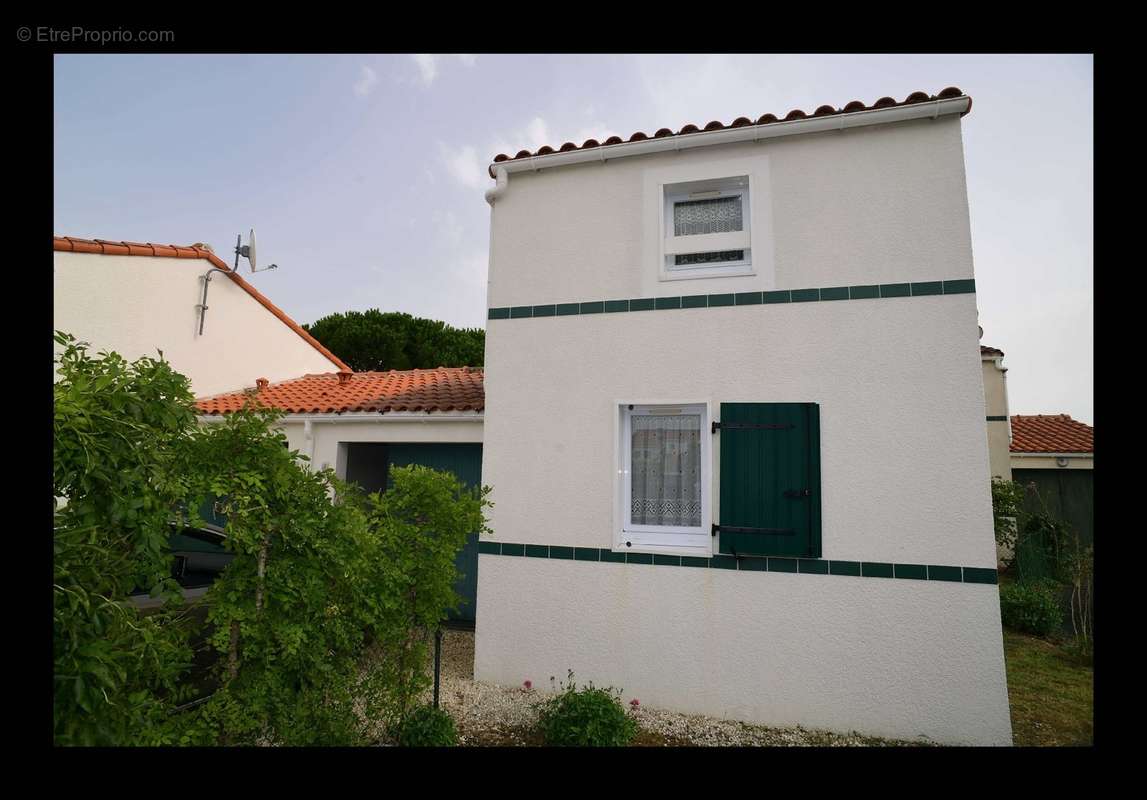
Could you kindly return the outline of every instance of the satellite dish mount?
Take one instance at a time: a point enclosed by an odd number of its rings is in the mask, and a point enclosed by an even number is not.
[[[251,228],[249,236],[249,241],[247,245],[242,245],[241,234],[237,236],[233,274],[237,275],[239,271],[239,260],[240,256],[247,258],[252,273],[277,269],[277,264],[271,264],[262,270],[257,270],[256,251],[256,242],[255,231]],[[214,267],[201,277],[203,284],[201,302],[195,306],[199,313],[199,320],[198,331],[199,335],[203,334],[205,315],[208,308],[207,303],[208,289],[213,273],[217,272],[224,273],[228,271],[224,268]]]

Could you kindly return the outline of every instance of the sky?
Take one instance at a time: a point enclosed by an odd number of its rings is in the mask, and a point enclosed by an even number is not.
[[[484,327],[489,221],[487,166],[495,154],[680,126],[834,105],[958,86],[974,98],[973,110],[962,122],[982,342],[1006,352],[1010,413],[1064,413],[1093,424],[1093,61],[1090,55],[534,55],[494,54],[236,55],[95,55],[57,55],[54,64],[54,231],[58,235],[177,244],[208,243],[230,264],[237,234],[257,229],[259,263],[280,266],[249,279],[294,319],[307,324],[329,313],[376,308],[438,319],[460,327]]]

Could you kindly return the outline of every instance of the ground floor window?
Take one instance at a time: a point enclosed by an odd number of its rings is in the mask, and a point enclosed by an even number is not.
[[[672,552],[700,552],[706,556],[711,549],[709,525],[710,447],[708,412],[705,404],[677,405],[626,405],[621,407],[620,479],[621,521],[619,548]]]

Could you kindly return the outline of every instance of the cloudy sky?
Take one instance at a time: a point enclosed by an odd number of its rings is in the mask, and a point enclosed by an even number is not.
[[[1091,56],[436,55],[264,56],[62,55],[55,60],[55,232],[60,235],[184,244],[208,242],[229,261],[236,234],[257,228],[261,263],[278,262],[279,270],[253,276],[252,281],[297,321],[308,322],[335,311],[379,307],[471,327],[484,325],[489,209],[481,196],[490,183],[484,168],[496,153],[697,123],[834,105],[958,86],[975,99],[963,127],[982,341],[1005,350],[1012,413],[1063,413],[1093,423],[1092,134],[1093,77]]]

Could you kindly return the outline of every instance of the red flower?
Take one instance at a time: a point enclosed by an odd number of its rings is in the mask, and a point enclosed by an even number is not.
[[[634,697],[630,702],[631,707],[634,709],[638,708],[640,704],[638,699]]]
[[[526,690],[530,690],[532,687],[532,683],[529,679],[525,680],[523,685]]]

